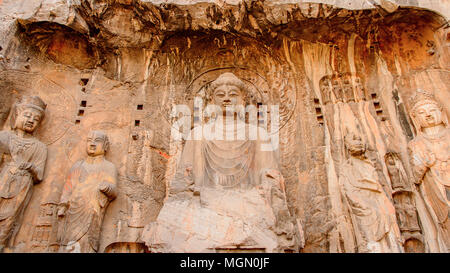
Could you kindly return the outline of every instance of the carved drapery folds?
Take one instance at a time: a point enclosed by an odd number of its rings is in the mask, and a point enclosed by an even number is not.
[[[86,253],[98,251],[100,237],[100,233],[105,212],[109,204],[117,195],[116,182],[117,184],[117,172],[115,166],[104,158],[104,156],[109,147],[109,143],[107,135],[101,131],[91,131],[88,136],[86,141],[87,159],[76,162],[69,171],[60,201],[60,207],[58,211],[58,216],[63,218],[60,239],[61,245],[60,252],[81,252]]]
[[[339,180],[342,187],[346,202],[349,208],[353,226],[358,252],[370,253],[403,252],[399,229],[396,220],[394,207],[383,188],[380,182],[379,176],[371,159],[366,156],[367,145],[358,131],[347,131],[344,139],[344,143],[346,151],[346,159],[340,170]]]
[[[7,252],[147,252],[151,251],[276,252],[449,252],[448,142],[450,39],[448,23],[448,1],[353,1],[155,1],[148,0],[122,1],[0,1],[0,126],[5,130],[0,132],[0,248]],[[258,148],[269,144],[264,138],[231,140],[174,138],[200,132],[198,124],[205,122],[201,131],[222,130],[231,135],[241,127],[267,127],[263,132],[273,137],[274,151],[262,151]],[[234,129],[226,128],[227,120],[221,114],[208,116],[205,108],[222,100],[226,105],[247,104],[256,107],[236,116]],[[106,147],[106,132],[112,146],[105,157],[92,153],[86,157],[86,137],[90,130],[102,130],[91,134],[100,140],[93,147]],[[278,121],[274,113],[279,113],[279,129],[269,128]],[[421,91],[414,97],[418,87],[430,91],[434,96]]]
[[[1,131],[0,134],[1,157],[2,157],[0,177],[0,252],[12,241],[21,225],[22,218],[24,211],[27,206],[32,194],[33,184],[38,183],[42,181],[47,158],[47,147],[32,135],[37,128],[44,116],[46,105],[38,96],[27,96],[13,106],[11,116],[10,123],[12,131]]]
[[[299,233],[297,224],[289,212],[286,201],[284,180],[278,168],[273,149],[268,149],[267,145],[271,146],[270,140],[263,130],[259,130],[257,139],[251,139],[248,132],[256,125],[246,123],[239,114],[231,119],[225,114],[246,101],[245,84],[232,73],[223,73],[211,84],[213,92],[209,95],[220,110],[214,119],[200,127],[194,127],[185,145],[177,172],[169,187],[169,195],[156,221],[149,224],[145,229],[143,235],[144,241],[151,251],[164,252],[187,252],[256,251],[273,252],[298,251]],[[237,138],[237,134],[244,132],[249,129],[244,139]],[[212,138],[211,133],[205,136],[205,132],[213,132],[214,136],[223,135],[220,139]]]
[[[450,249],[450,223],[449,219],[450,173],[450,152],[449,148],[450,142],[450,132],[446,115],[439,104],[435,99],[432,93],[422,90],[418,90],[411,100],[411,118],[416,129],[417,135],[413,140],[408,143],[408,147],[413,175],[414,183],[419,185],[421,196],[425,203],[428,215],[423,215],[423,217],[431,217],[431,222],[434,227],[426,226],[424,231],[432,234],[428,236],[435,242],[436,247],[435,251],[446,252]]]

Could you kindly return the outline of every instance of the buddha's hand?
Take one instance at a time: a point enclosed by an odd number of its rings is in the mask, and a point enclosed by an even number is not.
[[[110,183],[106,182],[102,182],[101,184],[100,182],[99,188],[98,188],[100,192],[105,193],[103,194],[109,195],[112,190],[112,185]]]
[[[434,165],[436,161],[436,157],[434,153],[432,152],[428,152],[430,153],[424,153],[422,157],[423,159],[424,165],[429,168],[433,166]]]
[[[35,167],[34,166],[32,163],[28,162],[23,162],[19,164],[18,169],[22,170],[33,171],[31,170]]]
[[[66,213],[67,207],[63,205],[64,206],[60,206],[57,212],[58,217],[64,217]]]
[[[272,169],[264,169],[263,172],[264,177],[266,177],[274,180],[278,182],[278,185],[280,189],[284,192],[285,190],[285,186],[284,179],[280,172],[278,170]]]

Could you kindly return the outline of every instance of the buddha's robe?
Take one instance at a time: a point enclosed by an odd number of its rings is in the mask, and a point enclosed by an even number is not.
[[[169,195],[156,221],[147,226],[143,234],[144,240],[152,251],[171,252],[212,252],[239,247],[258,251],[275,252],[293,247],[295,239],[295,226],[287,208],[284,190],[284,181],[279,171],[274,152],[265,131],[260,129],[257,139],[252,140],[247,133],[243,139],[226,140],[226,134],[236,137],[235,132],[247,127],[247,131],[258,128],[238,120],[236,129],[231,126],[224,128],[221,118],[202,127],[195,127],[185,145],[174,180],[170,184]],[[200,131],[207,132],[225,132],[223,136],[224,140],[213,140],[204,135],[201,139],[195,141],[195,137]]]
[[[78,252],[86,253],[98,251],[100,235],[103,219],[106,209],[111,200],[116,197],[117,172],[115,166],[104,158],[101,162],[95,163],[88,163],[84,160],[76,162],[69,172],[63,191],[60,204],[68,206],[63,222],[62,234],[60,237],[62,243],[61,252]],[[112,190],[107,194],[100,192],[99,187],[102,182],[110,183]]]
[[[343,189],[345,198],[349,207],[356,239],[358,246],[358,252],[384,253],[385,252],[403,252],[401,244],[401,235],[396,220],[395,208],[383,190],[381,185],[375,168],[371,162],[353,157],[351,157],[341,166],[339,179]]]
[[[35,138],[23,138],[18,136],[12,132],[6,131],[0,131],[0,145],[2,156],[2,163],[0,175],[0,247],[5,247],[8,242],[19,229],[22,215],[32,195],[33,182],[38,182],[43,179],[47,156],[47,146]],[[20,163],[33,163],[33,171],[19,169]]]

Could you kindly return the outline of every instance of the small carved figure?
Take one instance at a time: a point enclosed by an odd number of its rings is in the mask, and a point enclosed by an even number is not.
[[[4,247],[6,247],[9,241],[14,238],[21,224],[21,217],[31,197],[32,193],[33,184],[42,181],[47,157],[47,146],[33,137],[33,133],[40,123],[44,116],[46,105],[38,96],[24,97],[24,98],[13,106],[11,118],[11,127],[12,131],[0,131],[0,154],[2,158],[2,166],[0,174],[0,253]]]
[[[331,98],[332,87],[331,84],[329,77],[330,76],[325,76],[319,81],[319,85],[322,95],[322,101],[324,105],[326,105],[332,101]]]
[[[360,77],[358,76],[356,76],[355,81],[355,90],[356,98],[355,98],[357,102],[361,101],[365,101],[366,99],[365,89]]]
[[[388,171],[390,177],[392,189],[394,192],[398,190],[410,190],[411,188],[409,184],[407,175],[402,163],[397,153],[392,152],[388,152],[385,156],[385,160]]]
[[[412,188],[410,184],[405,170],[401,161],[398,153],[391,151],[385,154],[385,160],[390,178],[393,191],[393,198],[396,210],[397,218],[400,230],[405,240],[409,239],[412,233],[419,232],[421,231],[418,221],[417,212],[412,199],[413,195]],[[419,234],[415,237],[420,237]]]
[[[62,221],[63,225],[62,232],[60,236],[61,244],[60,252],[80,252],[85,253],[98,252],[100,233],[105,212],[109,204],[117,195],[116,185],[117,181],[117,172],[115,167],[112,163],[105,159],[105,154],[109,147],[109,141],[107,135],[101,131],[91,131],[87,138],[87,151],[88,157],[84,160],[79,161],[75,163],[69,172],[63,191],[58,212],[58,217],[63,217]]]
[[[353,90],[352,75],[349,73],[345,73],[342,78],[342,88],[344,96],[344,101],[347,103],[351,102],[355,102],[355,99]]]
[[[332,78],[332,90],[334,95],[334,99],[335,99],[334,103],[343,102],[344,96],[343,94],[343,90],[341,84],[341,79],[339,75],[333,75]]]
[[[413,169],[414,183],[419,184],[422,195],[431,216],[436,224],[437,234],[437,239],[440,245],[445,244],[442,251],[446,251],[450,250],[450,223],[449,219],[450,209],[450,138],[450,130],[448,126],[447,118],[438,102],[434,99],[433,95],[426,91],[418,90],[412,100],[411,117],[417,132],[417,136],[413,140],[409,142],[408,147],[410,155],[411,165]]]
[[[408,192],[398,192],[394,195],[394,199],[397,216],[399,227],[402,233],[407,233],[405,237],[406,240],[409,234],[417,231],[420,232],[420,227],[418,222],[417,213],[415,207],[412,202],[412,197],[411,199],[412,192]]]
[[[348,154],[347,159],[340,170],[340,183],[343,187],[344,193],[350,209],[357,244],[358,252],[370,253],[389,252],[402,252],[400,232],[396,221],[395,208],[387,196],[382,187],[375,166],[366,156],[366,145],[362,140],[361,136],[354,133],[347,133],[344,138],[345,147]]]

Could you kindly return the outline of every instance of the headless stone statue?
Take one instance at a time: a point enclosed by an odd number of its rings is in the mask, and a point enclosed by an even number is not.
[[[61,198],[58,216],[64,218],[60,221],[63,223],[62,234],[60,235],[61,245],[60,252],[75,252],[90,253],[98,251],[100,233],[105,212],[109,204],[117,195],[116,191],[117,173],[115,166],[104,158],[104,156],[109,146],[109,142],[106,133],[99,131],[91,131],[88,136],[87,141],[87,151],[88,155],[87,159],[76,162],[69,172],[63,191]]]
[[[2,156],[2,163],[0,175],[0,253],[6,245],[14,238],[21,224],[21,217],[31,197],[33,184],[39,182],[43,179],[47,156],[47,147],[32,135],[44,116],[46,105],[39,97],[34,96],[30,97],[24,97],[21,102],[14,105],[12,110],[11,123],[12,131],[0,131],[0,152]]]
[[[428,211],[436,225],[437,234],[436,238],[441,252],[446,252],[450,250],[450,223],[449,219],[450,211],[450,132],[447,119],[440,106],[430,93],[418,89],[416,96],[413,97],[413,101],[411,115],[413,122],[417,130],[417,135],[408,145],[415,183],[420,185],[420,191],[427,207]]]
[[[185,145],[174,180],[170,184],[169,194],[156,220],[145,228],[142,237],[149,249],[156,252],[209,252],[232,251],[250,251],[281,252],[287,250],[298,250],[296,226],[287,208],[284,187],[284,181],[279,171],[267,132],[247,123],[238,114],[236,119],[232,114],[238,112],[238,106],[245,103],[245,84],[232,73],[224,73],[211,84],[213,102],[218,106],[219,114],[207,124],[193,129]],[[248,134],[242,138],[236,137],[243,130],[259,132],[253,140]]]
[[[400,231],[396,222],[395,208],[382,188],[375,168],[372,162],[365,156],[366,148],[359,135],[352,133],[347,133],[344,139],[346,149],[349,157],[340,169],[340,183],[343,187],[344,192],[350,211],[357,244],[358,252],[367,253],[402,252],[401,239]]]

